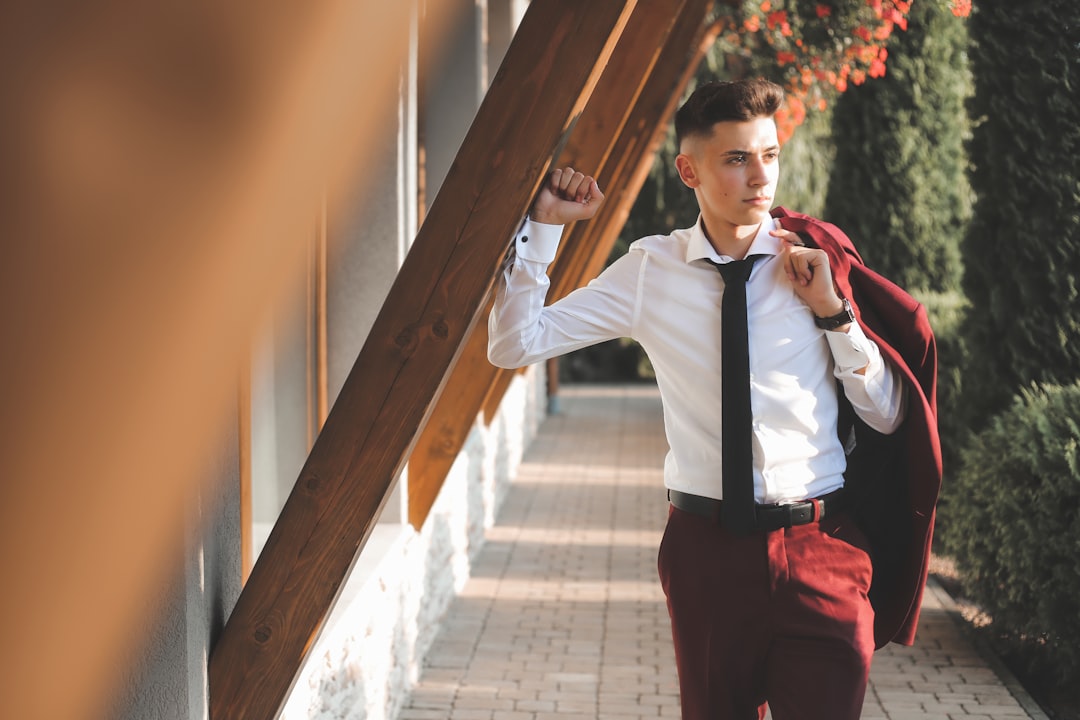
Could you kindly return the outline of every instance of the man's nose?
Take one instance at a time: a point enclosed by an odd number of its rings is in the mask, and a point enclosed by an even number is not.
[[[758,158],[753,158],[748,160],[749,166],[748,181],[751,186],[760,186],[768,183],[768,172],[762,159]]]

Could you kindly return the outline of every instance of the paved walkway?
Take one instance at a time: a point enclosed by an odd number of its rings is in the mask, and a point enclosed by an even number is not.
[[[668,617],[656,573],[656,554],[667,512],[662,480],[662,458],[666,449],[659,398],[654,388],[565,386],[560,394],[561,412],[546,419],[476,563],[472,577],[449,612],[416,689],[398,720],[632,720],[679,717],[678,691]],[[1044,716],[1006,672],[980,656],[952,616],[950,598],[934,584],[926,594],[916,647],[889,646],[876,654],[863,717],[896,720],[1044,720]]]

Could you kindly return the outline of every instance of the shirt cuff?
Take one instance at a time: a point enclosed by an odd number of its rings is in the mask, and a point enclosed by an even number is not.
[[[853,322],[846,332],[838,332],[828,331],[824,333],[829,344],[837,370],[841,373],[850,373],[867,367],[875,355],[872,341],[866,336],[858,322]]]
[[[527,218],[523,225],[514,238],[514,245],[517,257],[523,260],[549,264],[554,261],[562,234],[564,226],[540,223]]]

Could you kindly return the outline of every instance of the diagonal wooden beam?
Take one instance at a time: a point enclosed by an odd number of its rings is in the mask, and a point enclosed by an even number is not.
[[[562,297],[597,273],[610,251],[647,173],[676,104],[716,33],[705,23],[714,3],[710,0],[671,0],[638,4],[613,56],[558,162],[595,172],[609,196],[597,218],[571,228],[552,271],[551,299]],[[482,409],[489,418],[509,387],[514,371],[492,367],[487,361],[487,326],[482,324],[473,329],[458,364],[409,460],[409,521],[418,528],[429,513],[436,494],[472,428],[473,420]]]
[[[709,48],[715,41],[721,26],[705,22],[714,3],[710,0],[691,0],[673,28],[669,38],[649,77],[648,87],[641,93],[620,133],[613,152],[616,161],[605,165],[599,178],[606,190],[605,202],[592,220],[572,226],[562,244],[549,293],[549,302],[560,299],[602,270],[646,178],[681,97]],[[578,155],[589,152],[570,142],[559,164],[575,164]]]
[[[574,0],[533,0],[450,171],[405,262],[209,661],[210,709],[213,720],[255,719],[276,717],[417,436],[483,304],[512,235],[539,186],[554,149],[584,107],[635,5],[635,0],[587,4]]]
[[[596,174],[605,182],[617,175],[609,169],[627,164],[627,158],[619,156],[625,144],[624,131],[645,106],[651,108],[659,102],[651,95],[672,93],[671,86],[663,87],[652,80],[651,73],[670,55],[686,55],[686,28],[703,26],[706,2],[699,0],[653,0],[637,5],[599,82],[571,135],[559,161],[563,165],[571,158],[574,166]],[[494,367],[486,359],[487,336],[486,325],[482,322],[471,333],[456,367],[410,457],[409,472],[409,520],[417,529],[423,523],[448,472],[464,444],[480,409],[493,405],[484,398],[492,398],[496,407],[514,374]],[[581,280],[576,276],[566,280],[576,284]],[[484,318],[491,307],[490,300],[485,307]]]

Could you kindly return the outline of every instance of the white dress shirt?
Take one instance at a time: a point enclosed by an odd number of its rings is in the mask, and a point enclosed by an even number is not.
[[[526,221],[516,236],[489,321],[489,360],[499,367],[519,367],[613,338],[628,337],[636,340],[650,357],[662,398],[669,451],[664,464],[667,488],[722,500],[720,308],[725,285],[719,272],[704,259],[729,263],[733,258],[717,254],[697,223],[694,227],[638,240],[596,279],[548,307],[543,307],[549,283],[546,270],[555,257],[563,227]],[[764,222],[746,255],[761,254],[747,283],[747,293],[755,496],[758,503],[793,502],[818,497],[842,486],[847,455],[837,435],[837,378],[860,418],[882,433],[892,433],[902,421],[905,397],[901,380],[882,359],[879,349],[854,322],[848,332],[827,332],[815,327],[811,310],[796,295],[776,257],[783,242],[767,233],[776,223]]]

